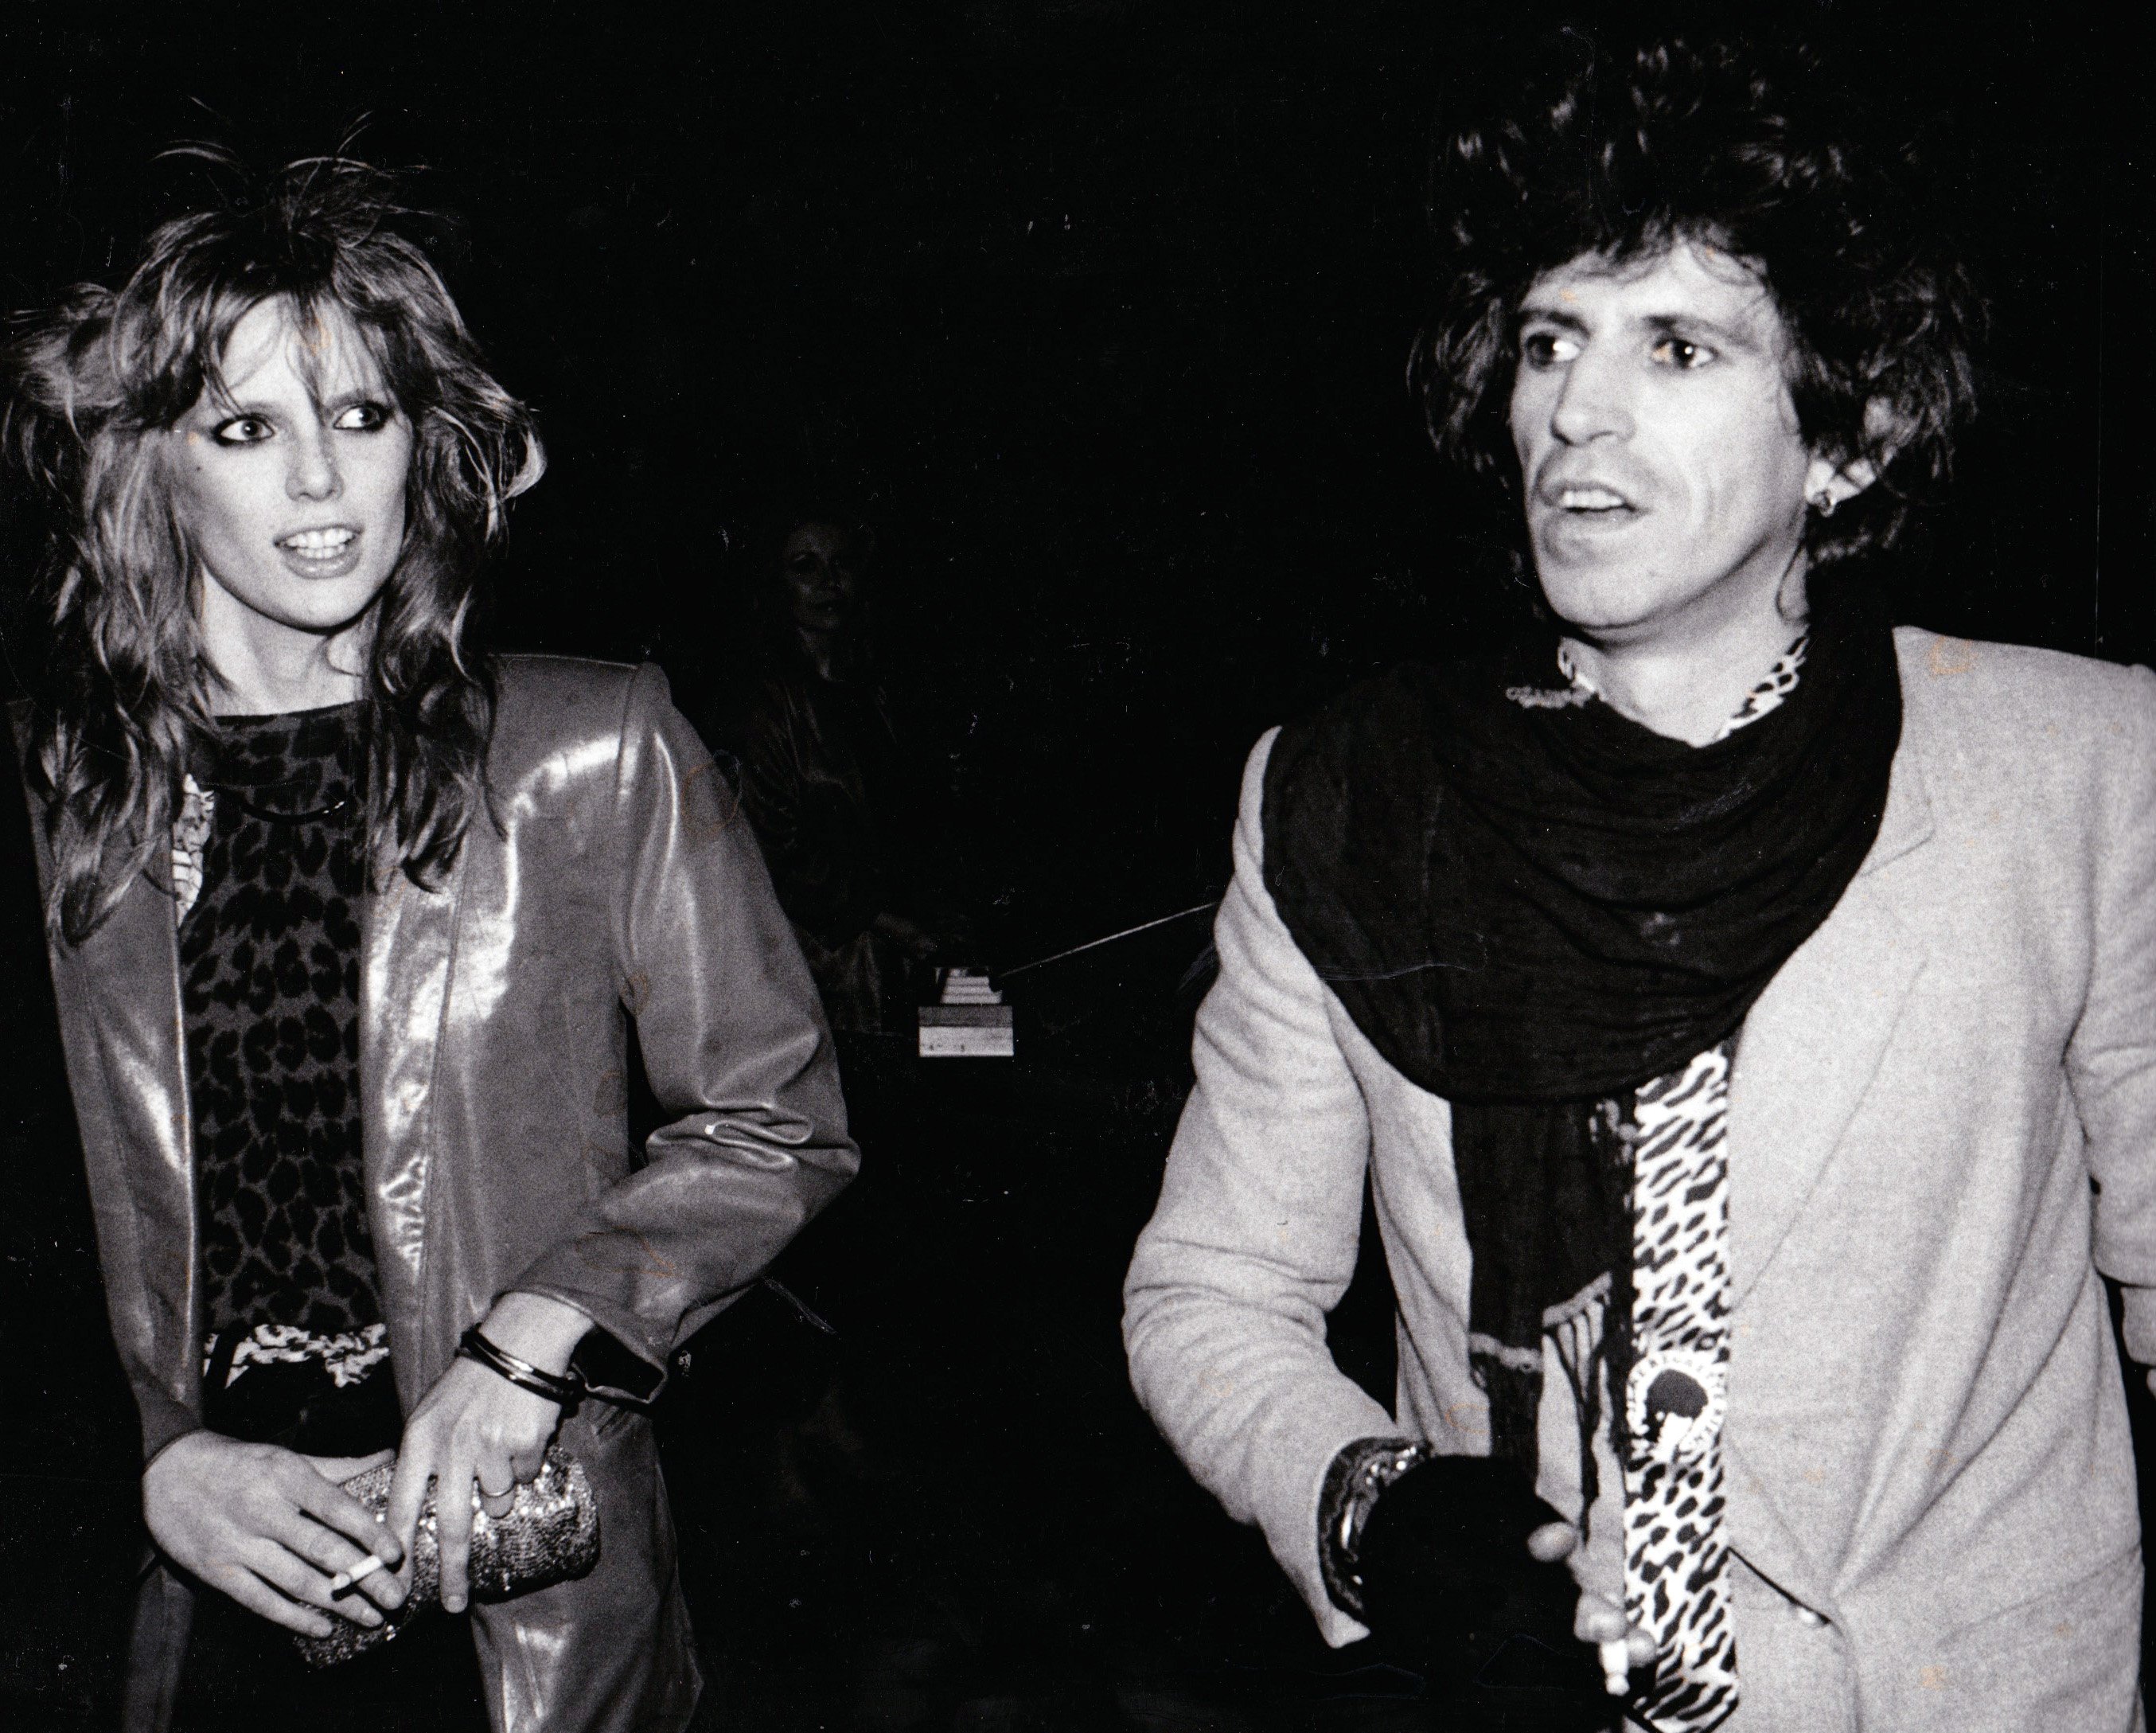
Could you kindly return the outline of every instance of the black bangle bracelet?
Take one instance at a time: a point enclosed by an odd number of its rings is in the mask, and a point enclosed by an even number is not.
[[[475,1324],[463,1332],[456,1355],[478,1363],[515,1386],[560,1405],[566,1411],[574,1409],[586,1391],[583,1380],[573,1373],[557,1376],[499,1347]]]

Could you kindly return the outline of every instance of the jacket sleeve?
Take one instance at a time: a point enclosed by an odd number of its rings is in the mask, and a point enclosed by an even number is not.
[[[1329,1601],[1317,1556],[1318,1509],[1324,1473],[1339,1449],[1360,1437],[1401,1435],[1393,1417],[1338,1369],[1327,1349],[1326,1317],[1348,1289],[1356,1262],[1370,1129],[1358,1086],[1332,1032],[1326,989],[1277,916],[1260,873],[1262,789],[1270,735],[1249,761],[1235,838],[1234,879],[1214,927],[1221,974],[1199,1011],[1193,1052],[1198,1082],[1178,1127],[1156,1211],[1140,1237],[1125,1286],[1124,1336],[1136,1394],[1193,1473],[1239,1521],[1255,1522],[1334,1646],[1367,1633]]]
[[[2098,848],[2093,870],[2093,952],[2087,995],[2066,1053],[2067,1073],[2087,1137],[2089,1169],[2096,1182],[2094,1254],[2098,1268],[2123,1285],[2125,1343],[2134,1359],[2156,1365],[2156,676],[2137,667],[2102,723],[2107,774],[2099,789]]]
[[[623,1003],[634,1020],[649,1084],[670,1121],[648,1139],[646,1163],[586,1205],[567,1234],[510,1285],[574,1305],[651,1370],[649,1386],[620,1393],[648,1397],[663,1381],[671,1351],[762,1272],[788,1242],[851,1180],[860,1160],[849,1136],[832,1043],[797,943],[774,897],[755,838],[700,740],[669,702],[663,675],[647,666],[629,688],[614,800],[615,851],[610,911]]]

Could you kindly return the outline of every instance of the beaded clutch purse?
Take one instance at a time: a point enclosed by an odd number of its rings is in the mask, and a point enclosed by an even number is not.
[[[588,1573],[598,1561],[600,1548],[599,1512],[585,1470],[577,1459],[557,1445],[547,1451],[539,1475],[516,1488],[511,1509],[500,1518],[490,1517],[480,1506],[476,1487],[467,1576],[474,1598],[500,1601]],[[439,1559],[434,1493],[431,1487],[418,1525],[410,1591],[403,1607],[372,1628],[339,1617],[328,1637],[296,1637],[297,1648],[309,1664],[318,1669],[335,1664],[393,1638],[418,1611],[439,1599]],[[395,1463],[382,1464],[344,1483],[341,1489],[381,1520],[385,1515]]]

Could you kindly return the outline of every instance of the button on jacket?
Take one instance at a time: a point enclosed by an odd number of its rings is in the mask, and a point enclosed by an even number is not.
[[[511,1289],[548,1295],[581,1309],[640,1362],[642,1376],[601,1395],[648,1400],[665,1384],[673,1350],[755,1278],[855,1171],[831,1046],[811,984],[747,823],[657,671],[537,656],[504,658],[487,774],[491,796],[440,886],[426,891],[395,875],[362,911],[360,1076],[370,1224],[399,1396],[408,1412],[450,1364],[459,1334]],[[54,985],[91,1186],[112,1328],[141,1410],[145,1458],[199,1423],[202,1325],[198,1238],[172,899],[146,877],[81,946],[52,945]],[[561,1442],[588,1468],[602,1508],[602,1561],[590,1576],[505,1602],[474,1606],[475,1628],[495,1724],[505,1731],[680,1727],[699,1688],[649,1424],[634,1408],[594,1401],[564,1425]],[[155,1728],[168,1718],[191,1607],[188,1591],[161,1566],[145,1577],[130,1661],[129,1725]],[[632,1017],[651,1088],[671,1120],[635,1149],[627,1134],[627,1026]]]

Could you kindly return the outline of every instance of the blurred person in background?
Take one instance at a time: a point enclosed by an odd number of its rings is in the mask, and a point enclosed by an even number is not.
[[[819,507],[792,514],[757,553],[752,663],[742,684],[740,713],[728,729],[740,759],[742,803],[762,845],[782,907],[793,922],[834,1029],[845,1034],[912,1036],[916,968],[961,959],[964,926],[945,906],[931,870],[947,839],[937,836],[943,805],[937,781],[894,726],[876,631],[877,537],[853,516]]]

